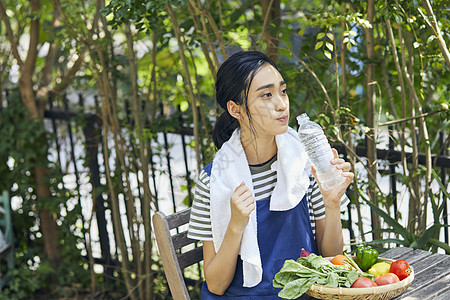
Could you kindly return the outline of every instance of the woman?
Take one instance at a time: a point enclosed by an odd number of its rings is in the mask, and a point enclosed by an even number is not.
[[[347,180],[335,189],[324,191],[316,180],[315,168],[311,166],[294,130],[288,127],[289,113],[289,100],[286,90],[286,83],[273,62],[260,52],[249,51],[236,53],[223,63],[218,72],[216,86],[216,100],[225,111],[219,118],[214,129],[214,141],[218,149],[213,161],[201,171],[195,190],[188,237],[203,241],[204,267],[205,282],[202,288],[202,299],[235,299],[240,297],[247,299],[277,299],[278,290],[273,288],[272,281],[286,259],[298,259],[301,248],[326,256],[333,256],[343,252],[343,242],[340,210],[349,202],[344,193],[354,176],[350,171],[350,164],[339,158],[334,150],[335,158],[331,161]]]

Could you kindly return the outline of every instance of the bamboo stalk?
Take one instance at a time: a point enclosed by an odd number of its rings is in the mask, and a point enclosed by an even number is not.
[[[219,64],[217,58],[216,52],[214,48],[212,48],[211,42],[208,36],[208,34],[204,34],[201,29],[197,16],[195,13],[193,6],[189,3],[188,6],[189,11],[192,17],[196,30],[203,33],[202,35],[207,41],[209,48],[210,46],[210,50],[209,52],[204,42],[200,42],[200,46],[204,54],[211,72],[212,78],[216,81],[217,72],[216,67]],[[216,65],[214,65],[210,57],[210,53],[212,54],[215,61]],[[203,21],[204,29],[205,31],[205,24]]]
[[[420,187],[420,183],[419,178],[417,173],[416,175],[410,176],[410,180],[413,193],[411,194],[410,201],[410,207],[408,215],[408,223],[412,224],[413,231],[417,232],[418,228],[418,221],[416,217],[421,214],[420,201],[421,196]],[[410,121],[410,126],[412,145],[412,160],[411,169],[409,174],[414,174],[414,171],[417,170],[418,164],[418,144],[416,136],[416,126],[415,119]],[[403,34],[399,23],[398,30],[400,45],[400,50],[401,64],[403,75],[407,78],[409,77],[409,73],[406,65],[405,48],[404,46],[405,42],[403,38]],[[412,94],[415,91],[409,87],[409,112],[412,117],[416,116],[415,115],[415,110],[412,98]]]
[[[103,142],[104,146],[103,148],[105,160],[104,165],[105,163],[106,174],[109,190],[112,215],[113,221],[114,231],[116,239],[116,243],[120,250],[122,258],[121,261],[122,271],[125,285],[129,292],[132,288],[132,284],[128,272],[128,267],[129,263],[127,247],[126,248],[125,238],[123,234],[123,229],[122,222],[120,216],[120,211],[117,196],[114,189],[114,184],[111,177],[111,171],[109,163],[109,158],[108,131],[108,126],[107,117],[106,106],[102,105],[101,107],[103,130]],[[136,300],[136,298],[132,292],[130,295],[130,299]]]
[[[437,25],[437,21],[431,5],[429,1],[427,0],[422,0],[422,3],[426,11],[428,16],[431,20],[430,22],[424,15],[420,9],[418,7],[418,11],[420,14],[424,19],[428,26],[432,29],[433,33],[436,38],[439,47],[448,67],[450,67],[450,53],[445,41],[441,33],[439,26]]]
[[[194,127],[194,136],[195,146],[197,165],[197,170],[201,170],[201,164],[200,151],[199,144],[200,146],[199,131],[199,125],[200,127],[197,109],[197,105],[194,94],[193,89],[192,83],[186,59],[184,52],[184,48],[181,41],[179,24],[175,16],[170,3],[167,6],[169,15],[170,15],[174,29],[176,35],[177,41],[180,51],[179,51],[186,79],[188,86],[189,94],[191,101],[192,109],[193,113]]]
[[[152,103],[151,107],[150,120],[150,124],[154,124],[155,119],[156,115],[157,103],[157,90],[156,69],[157,60],[156,62],[157,39],[157,35],[155,31],[153,31],[152,34],[152,64],[151,77],[149,89],[149,99]],[[153,85],[153,88],[151,88],[151,85]]]

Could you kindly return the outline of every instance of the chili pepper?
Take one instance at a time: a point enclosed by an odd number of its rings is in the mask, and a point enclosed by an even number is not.
[[[301,250],[301,255],[299,256],[304,257],[308,257],[311,253],[307,251],[303,248]]]
[[[374,264],[375,264],[378,258],[378,254],[377,250],[370,247],[365,246],[361,246],[357,248],[356,253],[356,262],[361,269],[365,272],[367,272],[370,267]]]

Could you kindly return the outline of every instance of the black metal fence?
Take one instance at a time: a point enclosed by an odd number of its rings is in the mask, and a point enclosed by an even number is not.
[[[102,121],[97,113],[87,113],[83,111],[85,100],[82,94],[78,94],[78,107],[82,110],[77,113],[70,111],[67,97],[63,94],[62,99],[63,105],[56,106],[53,96],[49,96],[49,108],[45,113],[44,117],[51,125],[51,130],[54,136],[58,165],[71,164],[79,197],[78,201],[81,207],[80,193],[81,189],[80,172],[89,174],[89,183],[93,191],[103,190],[102,186],[106,184],[101,182],[102,172],[104,168],[101,163],[104,159],[101,149],[102,145]],[[113,254],[118,252],[111,247],[110,236],[107,215],[106,196],[102,193],[93,193],[91,198],[95,198],[95,217],[98,230],[98,243],[102,256],[95,257],[95,263],[104,265],[105,278],[112,278],[113,268],[118,264],[113,258]],[[175,195],[176,191],[172,166],[171,147],[168,141],[168,132],[162,132],[163,147],[166,154],[164,160],[152,153],[150,159],[150,167],[154,196],[158,199],[160,189],[156,178],[155,159],[161,164],[165,163],[165,173],[169,178],[171,199],[174,212],[177,206]],[[394,201],[394,215],[397,216],[397,198],[398,190],[395,167],[401,160],[401,153],[394,150],[394,144],[390,141],[388,149],[377,149],[378,160],[387,162],[389,167],[390,185],[390,193]],[[192,201],[191,188],[191,178],[197,171],[190,167],[186,139],[192,132],[189,128],[185,128],[180,120],[179,131],[170,133],[179,136],[179,143],[181,143],[184,165],[185,180],[187,185],[187,195]],[[440,141],[442,150],[440,156],[433,155],[433,167],[440,169],[441,181],[446,185],[448,178],[448,171],[450,167],[450,156],[445,155],[444,148],[445,132],[440,132]],[[348,216],[348,229],[351,240],[355,240],[353,216],[349,205]],[[84,151],[86,169],[80,170],[77,157],[78,151]],[[357,156],[366,157],[367,149],[363,146],[357,146],[356,151]],[[62,161],[63,154],[61,149],[64,144],[71,156],[66,158],[66,162]],[[448,212],[446,204],[443,213],[443,223],[448,224]],[[418,164],[425,165],[425,155],[419,153]],[[332,145],[341,153],[346,155],[345,148],[341,145]],[[448,228],[445,228],[445,244],[449,242]],[[412,161],[412,154],[407,154],[408,163]],[[60,133],[65,127],[66,135]],[[75,132],[81,141],[74,137]],[[84,144],[84,149],[78,148]]]

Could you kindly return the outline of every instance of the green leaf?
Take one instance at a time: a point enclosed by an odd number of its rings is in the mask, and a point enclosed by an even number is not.
[[[333,51],[333,49],[334,49],[332,44],[328,42],[325,43],[325,44],[327,48],[331,51]]]
[[[309,263],[313,268],[318,269],[327,264],[329,264],[330,263],[321,256],[316,255],[313,253],[307,257],[308,264]]]
[[[326,285],[332,287],[338,287],[338,284],[339,276],[336,272],[332,272],[328,274],[327,281]]]
[[[315,50],[316,50],[322,47],[323,45],[323,41],[318,41],[320,42],[317,42],[315,46]]]
[[[446,253],[446,254],[450,254],[450,246],[447,244],[436,239],[432,238],[430,238],[429,241],[430,244],[434,245],[443,249]]]
[[[438,183],[442,191],[445,195],[447,199],[450,199],[450,195],[449,191],[447,191],[446,187],[443,185],[438,175],[434,170],[433,168],[431,171],[434,178]]]
[[[370,241],[364,242],[364,245],[373,245],[389,243],[393,243],[407,247],[409,247],[412,245],[408,241],[394,238],[388,238],[386,239],[382,239]]]
[[[344,284],[344,286],[349,287],[354,283],[359,276],[358,272],[357,271],[353,269],[347,274],[347,278]]]
[[[329,33],[326,34],[328,38],[332,41],[334,40],[334,38],[333,34]]]
[[[315,283],[316,279],[316,278],[307,279],[301,278],[288,283],[285,286],[278,294],[279,297],[285,299],[296,299],[300,297],[302,295]]]
[[[282,48],[280,48],[279,51],[280,54],[286,56],[286,57],[290,57],[292,55],[290,50]]]
[[[435,224],[426,230],[421,236],[419,240],[415,241],[411,244],[411,248],[418,249],[423,249],[424,245],[428,243],[431,238],[439,238],[439,231],[441,227],[440,224]]]
[[[327,58],[331,60],[332,58],[332,57],[331,53],[325,50],[324,49],[324,54]]]
[[[427,40],[427,44],[431,42],[436,38],[435,35],[430,35]]]
[[[376,228],[378,229],[374,229],[366,232],[363,234],[379,233],[389,233],[396,232],[395,229],[391,228]]]
[[[382,217],[387,224],[391,226],[405,239],[407,243],[411,243],[413,239],[411,233],[404,227],[391,217],[383,210],[369,201],[364,195],[359,188],[358,191],[363,201],[371,207],[376,213]]]
[[[325,35],[325,33],[321,32],[319,34],[318,32],[317,39],[322,39]]]
[[[273,286],[276,288],[283,288],[288,282],[293,281],[299,278],[299,276],[295,273],[277,273],[274,278],[273,282]]]

